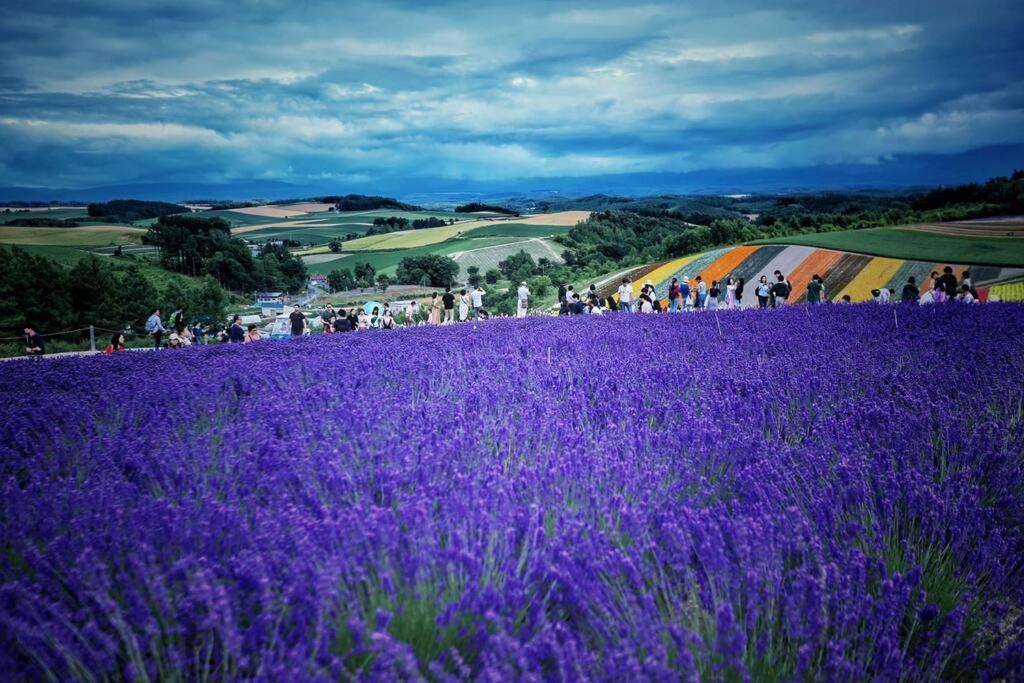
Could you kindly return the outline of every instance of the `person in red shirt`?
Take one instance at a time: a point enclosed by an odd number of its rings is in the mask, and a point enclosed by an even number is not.
[[[123,334],[119,333],[115,333],[112,337],[110,342],[106,347],[104,351],[105,354],[112,354],[116,352],[121,352],[126,350],[125,339]]]

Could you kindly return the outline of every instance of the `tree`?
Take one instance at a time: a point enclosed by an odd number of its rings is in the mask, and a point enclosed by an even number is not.
[[[488,284],[496,284],[501,278],[501,272],[496,269],[492,268],[487,270],[484,276],[484,281]]]
[[[458,275],[460,267],[454,260],[446,256],[434,254],[423,255],[423,256],[403,258],[399,264],[396,275],[396,280],[401,283],[414,284],[420,284],[426,281],[429,286],[441,287],[450,286]]]
[[[328,244],[329,248],[332,253],[336,253],[340,252],[342,247],[340,241],[336,239],[332,239]]]
[[[71,302],[77,318],[84,324],[111,329],[120,324],[116,310],[118,286],[111,267],[91,255],[79,260],[71,270],[68,277]]]
[[[114,306],[118,316],[119,326],[141,329],[152,309],[156,307],[158,297],[156,289],[152,283],[148,280],[137,266],[131,264],[120,275],[118,279],[117,295]]]
[[[480,268],[476,265],[467,267],[467,283],[472,287],[476,287],[480,285],[483,279],[479,272]]]
[[[545,295],[548,289],[552,284],[551,279],[545,275],[538,275],[528,279],[527,282],[532,296],[540,297]]]
[[[193,290],[193,296],[189,311],[191,319],[211,323],[219,322],[225,319],[225,309],[227,298],[224,291],[211,276],[206,276],[201,285]]]
[[[373,287],[374,285],[376,271],[375,267],[368,263],[357,263],[354,268],[354,273],[357,284],[360,288]]]
[[[350,269],[346,268],[332,270],[328,274],[328,283],[332,292],[337,292],[355,289],[357,285],[356,281]]]
[[[379,273],[376,278],[377,287],[383,295],[392,283],[391,277],[384,273]]]

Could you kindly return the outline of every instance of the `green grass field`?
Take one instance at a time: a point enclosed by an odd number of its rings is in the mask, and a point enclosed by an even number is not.
[[[900,259],[999,266],[1024,266],[1024,240],[976,237],[958,237],[897,228],[876,228],[870,229],[801,235],[759,241],[755,244],[789,244],[810,246]]]
[[[411,248],[386,251],[367,250],[352,252],[342,252],[333,260],[317,262],[306,262],[307,270],[311,273],[327,274],[332,270],[343,268],[353,269],[357,263],[368,263],[374,267],[378,273],[394,274],[402,258],[434,254],[447,255],[457,252],[463,252],[505,244],[519,240],[506,237],[490,237],[474,239],[454,239],[438,244],[425,245]],[[319,261],[321,255],[317,255],[314,260]]]
[[[347,242],[343,245],[343,251],[384,250],[389,249],[410,249],[440,243],[455,238],[465,230],[457,224],[451,226],[396,232],[365,237]]]
[[[62,220],[70,220],[83,219],[88,217],[86,209],[66,208],[55,208],[42,211],[19,211],[12,209],[10,213],[4,212],[0,212],[0,223],[4,223],[10,220],[34,218],[42,218]]]
[[[529,238],[541,238],[567,234],[571,230],[571,226],[549,226],[501,222],[473,229],[465,233],[467,237],[503,236]]]
[[[95,247],[113,244],[139,244],[145,229],[120,226],[101,225],[99,226],[85,226],[74,228],[55,228],[0,226],[0,244],[27,245],[46,245],[76,247]]]

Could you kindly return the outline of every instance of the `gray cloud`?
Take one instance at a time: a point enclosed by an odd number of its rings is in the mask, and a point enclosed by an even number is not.
[[[619,3],[338,3],[94,2],[64,3],[44,1],[6,6],[0,43],[0,184],[72,186],[131,180],[307,179],[436,176],[485,179],[740,167],[784,167],[831,163],[871,163],[900,154],[958,153],[981,147],[1024,143],[1024,51],[1018,38],[1024,12],[1017,2],[985,0],[966,10],[960,3],[910,2],[890,6],[793,2],[765,10],[755,2],[655,3],[625,6]]]

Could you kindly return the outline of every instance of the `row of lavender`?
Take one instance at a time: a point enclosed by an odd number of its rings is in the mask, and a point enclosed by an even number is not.
[[[192,354],[142,354],[6,364],[0,378],[0,539],[0,669],[36,678],[227,679],[629,680],[831,678],[844,680],[995,676],[1022,674],[1024,471],[1024,307],[822,307],[677,318],[671,316],[512,320],[386,335],[329,336],[276,344],[203,348]]]

